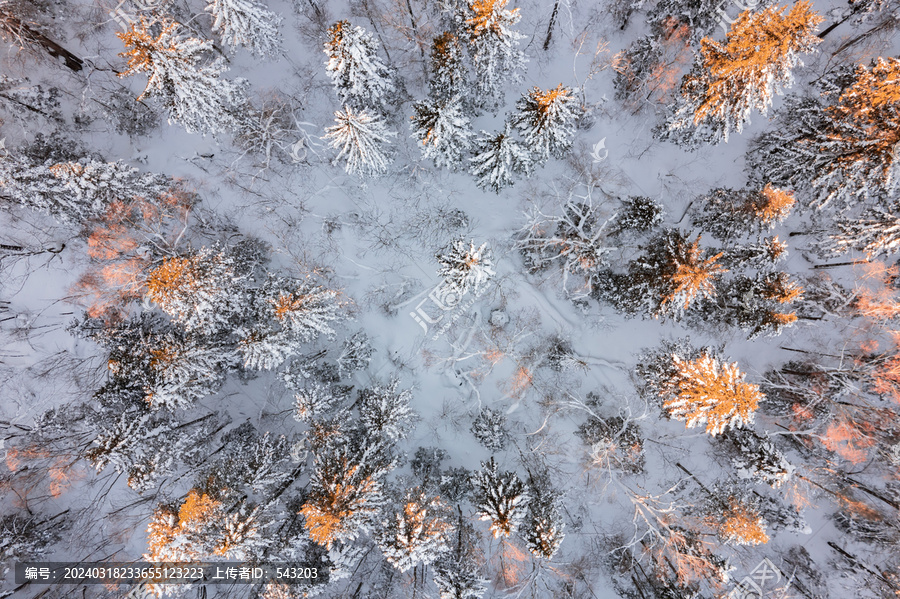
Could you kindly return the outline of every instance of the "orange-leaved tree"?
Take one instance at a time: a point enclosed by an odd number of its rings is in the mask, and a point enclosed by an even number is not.
[[[726,428],[740,426],[752,422],[758,404],[764,397],[757,385],[744,382],[745,375],[740,372],[736,363],[722,363],[716,358],[705,352],[695,360],[685,360],[676,354],[671,355],[673,369],[672,376],[663,381],[660,388],[665,395],[663,406],[672,418],[685,421],[688,429],[706,422],[706,432],[714,436],[723,432]]]
[[[823,19],[813,11],[809,0],[800,0],[785,13],[786,7],[771,6],[759,11],[743,11],[732,25],[724,44],[707,37],[701,40],[700,60],[683,80],[681,89],[682,101],[667,123],[665,128],[671,131],[705,125],[713,131],[711,142],[727,141],[730,130],[741,132],[754,109],[765,114],[775,94],[793,84],[792,69],[800,63],[799,54],[811,52],[821,40],[813,32]]]
[[[671,245],[669,256],[662,274],[663,278],[661,282],[665,287],[663,291],[657,314],[664,314],[668,312],[680,312],[688,308],[693,300],[701,298],[714,296],[716,292],[714,285],[716,278],[728,271],[717,262],[722,256],[722,252],[704,259],[699,243],[701,238],[699,234],[693,242],[689,242],[685,239],[675,240]]]

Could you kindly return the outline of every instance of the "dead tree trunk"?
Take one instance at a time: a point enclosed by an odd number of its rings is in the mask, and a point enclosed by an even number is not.
[[[83,67],[83,60],[44,35],[31,27],[9,12],[3,10],[0,14],[0,29],[8,35],[13,41],[21,46],[27,44],[41,47],[54,58],[62,58],[66,67],[75,72],[81,71]]]
[[[558,15],[558,11],[559,5],[560,0],[555,0],[554,7],[551,15],[550,20],[548,27],[547,34],[545,41],[543,45],[543,50],[547,51],[551,42],[552,36],[552,31],[556,21]]]

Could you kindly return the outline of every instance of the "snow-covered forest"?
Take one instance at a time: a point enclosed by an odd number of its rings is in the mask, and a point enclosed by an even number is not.
[[[0,0],[0,453],[0,597],[257,597],[261,598],[894,599],[900,597],[900,41],[900,0],[168,0]],[[24,562],[282,564],[321,573],[249,584],[66,584],[13,576]]]

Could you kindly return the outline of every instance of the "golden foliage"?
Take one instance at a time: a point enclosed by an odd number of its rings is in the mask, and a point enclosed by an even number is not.
[[[118,55],[127,59],[127,68],[117,75],[121,78],[151,70],[156,60],[155,54],[165,52],[169,60],[177,61],[179,57],[179,50],[172,35],[181,25],[174,21],[167,22],[155,39],[150,32],[150,29],[154,22],[141,18],[140,22],[131,22],[130,30],[115,33],[122,40],[127,50]],[[148,85],[137,99],[139,101],[145,97],[153,81],[148,80]],[[190,60],[184,56],[185,61]]]
[[[541,115],[546,115],[550,113],[553,106],[560,102],[564,102],[571,97],[571,89],[565,88],[561,82],[556,88],[550,89],[544,91],[537,87],[532,88],[529,95],[534,104]]]
[[[838,163],[850,165],[865,157],[881,163],[883,167],[882,177],[886,179],[892,177],[897,145],[900,141],[900,123],[897,118],[900,99],[900,58],[879,58],[872,68],[861,65],[857,68],[855,82],[843,92],[836,105],[826,109],[830,117],[837,122],[852,125],[847,131],[831,131],[828,136],[829,140],[843,143],[843,151],[833,159]]]
[[[801,298],[803,294],[803,287],[790,279],[787,273],[779,272],[774,276],[768,277],[763,286],[762,295],[765,299],[774,300],[782,304],[791,303]]]
[[[798,318],[795,312],[785,313],[773,311],[766,311],[762,319],[760,328],[765,328],[769,326],[773,326],[777,329],[778,328],[789,326],[796,322]]]
[[[220,502],[193,488],[188,494],[178,512],[178,525],[183,528],[188,527],[195,528],[207,522],[212,518],[217,517],[221,506]]]
[[[174,299],[176,291],[183,293],[197,286],[197,268],[199,260],[198,256],[188,258],[176,257],[166,258],[161,265],[155,268],[147,275],[146,285],[149,298],[164,309]]]
[[[519,17],[519,8],[504,10],[509,0],[476,0],[470,4],[472,16],[466,20],[466,24],[471,32],[472,38],[478,38],[486,34],[502,37],[504,24],[515,22]]]
[[[766,255],[770,261],[775,262],[785,255],[788,249],[788,243],[779,240],[777,236],[764,239]]]
[[[377,482],[370,476],[359,475],[361,465],[351,465],[345,456],[324,465],[319,477],[321,484],[316,487],[299,511],[305,518],[305,525],[311,539],[316,543],[330,549],[336,539],[348,533],[348,521],[368,500],[368,496],[377,489]]]
[[[87,312],[89,316],[117,320],[121,318],[128,302],[139,300],[145,289],[146,270],[151,259],[144,249],[149,237],[155,245],[175,243],[186,226],[188,215],[193,201],[190,194],[172,188],[168,193],[152,198],[136,196],[111,202],[104,214],[89,223],[86,228],[88,251],[91,265],[80,277],[74,288],[75,292],[88,299]]]
[[[701,40],[701,54],[704,66],[710,74],[710,79],[704,100],[695,112],[694,121],[697,125],[708,116],[717,116],[735,106],[739,88],[751,87],[761,91],[767,84],[773,66],[783,63],[785,59],[820,42],[811,32],[824,19],[813,11],[809,0],[799,0],[785,16],[786,7],[771,6],[756,12],[748,10],[741,13],[731,27],[724,46],[708,37]]]
[[[518,586],[526,579],[528,571],[527,567],[530,561],[528,552],[524,551],[505,538],[500,544],[498,551],[490,560],[490,565],[495,568],[494,582],[501,589],[512,589]]]
[[[312,299],[312,295],[294,292],[290,294],[280,293],[277,300],[271,300],[274,306],[274,314],[280,320],[287,318],[293,313],[302,312],[306,304]]]
[[[663,386],[664,391],[673,395],[662,404],[671,417],[686,421],[689,428],[701,422],[707,422],[706,432],[715,436],[736,420],[743,422],[751,421],[759,401],[764,398],[757,385],[743,382],[744,375],[739,371],[736,363],[720,365],[716,359],[706,353],[692,361],[685,361],[677,356],[671,357],[677,372],[672,380],[666,381]]]
[[[679,248],[679,255],[672,256],[667,269],[672,272],[669,284],[670,290],[663,296],[660,306],[661,310],[670,303],[678,301],[682,302],[681,308],[687,309],[694,298],[698,296],[715,296],[714,278],[728,271],[716,262],[723,256],[721,252],[707,259],[702,259],[702,253],[699,244],[702,236],[698,236],[688,247]]]
[[[755,213],[763,223],[768,224],[781,222],[788,216],[796,201],[792,192],[779,189],[767,183],[760,192],[762,201],[757,204],[754,208]]]
[[[769,538],[765,529],[765,523],[757,510],[750,506],[742,503],[735,497],[728,498],[729,506],[719,524],[718,529],[719,536],[727,542],[743,545],[755,545],[768,543]]]
[[[865,462],[868,458],[868,449],[876,445],[877,441],[874,435],[874,426],[869,422],[855,418],[847,413],[836,416],[835,420],[829,424],[822,438],[822,443],[827,449],[836,453],[841,457],[855,464]]]

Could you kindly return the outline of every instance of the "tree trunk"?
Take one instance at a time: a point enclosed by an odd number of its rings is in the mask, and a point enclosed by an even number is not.
[[[17,17],[7,12],[0,13],[0,20],[4,29],[17,41],[41,46],[49,54],[55,58],[63,58],[65,66],[75,73],[83,69],[83,60],[23,22]]]
[[[545,41],[543,45],[543,50],[547,51],[551,42],[552,36],[552,31],[557,19],[559,4],[560,0],[555,0],[554,7],[551,15],[546,37]]]

